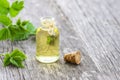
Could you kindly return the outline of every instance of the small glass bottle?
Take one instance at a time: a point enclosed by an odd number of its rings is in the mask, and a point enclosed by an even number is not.
[[[56,24],[54,18],[50,17],[43,17],[45,18],[41,18],[41,27],[38,28],[36,34],[36,59],[41,62],[45,63],[49,63],[56,62],[59,58],[59,32],[57,26],[56,28]]]

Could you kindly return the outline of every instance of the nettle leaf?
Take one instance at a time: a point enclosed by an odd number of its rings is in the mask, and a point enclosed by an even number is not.
[[[10,16],[13,17],[17,16],[19,12],[20,11],[17,11],[12,8],[10,8]]]
[[[17,34],[14,38],[15,41],[19,41],[28,39],[29,35],[25,33],[26,34],[18,34],[18,37]]]
[[[28,23],[30,22],[28,21],[23,21],[22,24],[22,26],[24,26]]]
[[[7,8],[9,8],[9,4],[10,5],[8,1],[9,0],[0,0],[0,7]]]
[[[23,9],[24,5],[24,1],[15,1],[14,3],[13,1],[11,8],[10,9],[10,13],[11,17],[13,17],[17,16],[19,12]]]
[[[8,53],[6,54],[5,54],[3,62],[4,64],[4,66],[8,66],[10,63],[10,54]]]
[[[18,60],[18,58],[11,57],[10,60],[11,64],[17,67],[23,68],[25,66],[22,64],[22,60]]]
[[[17,25],[11,25],[7,28],[10,30],[11,37],[10,40],[12,41],[17,40],[21,40],[17,37],[21,37],[19,38],[24,37],[19,35],[24,34],[25,34],[26,30],[23,28]],[[17,39],[16,40],[16,38],[17,38]]]
[[[9,8],[4,8],[0,6],[0,15],[7,15],[9,11]]]
[[[12,50],[14,51],[10,53],[6,53],[4,57],[3,64],[4,62],[4,66],[6,66],[10,65],[10,64],[20,68],[23,68],[24,66],[23,61],[27,58],[25,54],[21,51],[17,49],[14,49],[16,50]]]
[[[17,27],[15,31],[15,28],[11,27],[10,29],[12,36],[11,39],[12,40],[14,41],[15,39],[17,41],[27,39],[28,37],[28,31],[24,29],[24,28],[19,26],[18,29]],[[14,31],[14,34],[12,34],[13,33]]]
[[[15,9],[16,11],[20,11],[24,6],[22,5],[24,5],[24,1],[20,1],[16,0],[18,1],[13,2],[11,7]]]
[[[9,11],[9,2],[6,0],[0,0],[0,15],[7,15]]]
[[[19,20],[15,23],[18,25],[10,25],[6,28],[2,28],[0,31],[0,40],[6,40],[10,39],[12,41],[18,41],[28,39],[30,35],[35,34],[36,29],[35,28],[32,24],[33,23],[27,22],[29,21],[24,21],[24,25],[23,27],[23,22],[20,21],[22,20]]]
[[[0,23],[6,26],[10,25],[11,23],[12,25],[12,22],[9,17],[8,17],[4,15],[0,15]]]
[[[25,54],[21,51],[17,49],[16,49],[11,53],[11,57],[19,56],[24,60],[27,58]]]
[[[33,25],[32,23],[28,22],[24,27],[29,33],[30,34],[35,34],[36,29]]]
[[[10,61],[11,63],[16,66],[19,67],[17,61],[14,60],[12,56],[10,59]]]
[[[18,34],[14,37],[14,40],[18,41],[19,40],[23,40],[28,39],[31,34],[35,34],[36,29],[35,28],[32,23],[31,23],[28,21],[24,21],[19,24],[19,28],[22,30],[18,32],[20,33],[16,33]],[[23,25],[24,25],[24,26],[23,27]]]
[[[4,28],[0,29],[0,40],[5,40],[10,39],[11,35],[9,29],[7,28]]]
[[[22,57],[18,55],[19,56],[14,56],[14,59],[19,61],[23,61],[25,59],[23,58]]]
[[[24,66],[23,61],[17,61],[19,69],[20,68],[24,68]]]
[[[48,35],[50,36],[47,36],[47,44],[52,45],[54,45],[56,37],[57,36],[52,35]]]
[[[24,61],[22,60],[25,60],[27,58],[25,54],[21,51],[17,49],[16,49],[11,53],[11,57],[10,60],[11,64],[13,64],[15,66],[23,68],[24,66],[22,62]]]
[[[17,25],[21,25],[21,21],[20,18],[19,18],[16,23]]]
[[[10,32],[11,37],[10,38],[11,41],[14,41],[14,36],[16,36],[16,34],[18,31],[18,30],[16,25],[10,25],[8,28]]]

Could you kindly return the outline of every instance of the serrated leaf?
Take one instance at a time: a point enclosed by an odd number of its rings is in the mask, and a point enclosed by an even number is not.
[[[10,60],[11,63],[16,66],[19,67],[18,63],[12,58],[14,57],[11,57]]]
[[[28,21],[23,21],[22,24],[22,26],[24,26],[28,23],[30,22]]]
[[[8,27],[8,28],[10,32],[11,36],[10,40],[11,38],[11,41],[19,40],[24,36],[22,35],[26,33],[26,31],[23,27],[16,25],[12,25]]]
[[[10,32],[11,35],[10,40],[13,41],[14,41],[16,35],[19,31],[16,25],[10,25],[8,28]]]
[[[16,23],[18,26],[19,24],[20,26],[21,22],[20,18],[19,18]]]
[[[19,41],[28,39],[29,35],[27,34],[18,34],[18,36],[15,36],[14,39],[15,41]]]
[[[47,37],[47,44],[52,45],[54,44],[56,37],[56,36],[51,35],[53,36],[50,35],[48,36]]]
[[[8,66],[10,63],[10,54],[8,53],[6,54],[5,54],[3,62],[4,66]]]
[[[16,25],[10,25],[6,28],[1,29],[0,32],[0,40],[8,40],[8,39],[12,41],[17,41],[24,40],[28,39],[30,35],[34,35],[36,31],[36,29],[33,25],[33,24],[28,21],[23,21],[22,23],[20,19],[18,19],[16,23]]]
[[[16,1],[14,2],[13,2],[11,7],[17,11],[19,11],[24,7],[23,4],[24,6],[24,1]]]
[[[28,22],[24,27],[28,32],[29,30],[29,34],[35,34],[36,29],[33,25],[32,23]]]
[[[0,15],[7,15],[8,14],[9,6],[9,2],[6,0],[0,0]]]
[[[16,60],[21,61],[25,60],[20,56],[14,56],[13,58]]]
[[[8,17],[4,15],[0,15],[0,23],[4,25],[5,26],[7,26],[11,24],[12,22],[9,17]]]
[[[14,40],[18,41],[19,40],[24,40],[28,39],[28,38],[31,34],[35,34],[35,30],[36,30],[34,26],[32,25],[33,24],[28,21],[24,21],[23,20],[22,25],[24,24],[24,26],[22,26],[20,25],[18,29],[20,29],[20,31],[17,31],[17,33],[15,37],[14,36]]]
[[[0,29],[0,40],[6,40],[10,38],[11,36],[10,32],[8,28],[4,28]]]
[[[9,11],[9,8],[4,8],[0,6],[0,15],[7,15]]]
[[[22,68],[25,66],[23,65],[21,60],[17,60],[16,58],[12,57],[10,59],[11,64],[17,67]]]
[[[13,51],[13,52],[5,54],[3,62],[4,64],[4,66],[8,66],[10,64],[20,68],[23,68],[24,66],[23,62],[26,58],[26,55],[21,51],[17,49],[16,49],[14,50]]]
[[[9,12],[11,17],[14,17],[18,15],[19,11],[17,11],[12,8],[10,8],[10,12]]]
[[[24,1],[15,1],[14,3],[13,1],[11,8],[10,9],[10,13],[11,17],[13,17],[17,16],[19,12],[23,9],[24,5]]]
[[[8,0],[0,0],[0,7],[9,8],[9,4]]]
[[[17,49],[16,49],[11,53],[11,57],[19,56],[24,60],[27,58],[25,54],[21,51]]]
[[[24,68],[24,65],[22,61],[17,61],[19,69],[20,68]]]

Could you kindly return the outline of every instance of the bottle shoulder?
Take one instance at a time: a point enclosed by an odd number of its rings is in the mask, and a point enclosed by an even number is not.
[[[48,32],[49,34],[49,29],[47,29],[42,27],[38,27],[36,33],[36,34],[40,32]],[[54,27],[53,30],[56,35],[59,35],[59,29],[56,27]]]

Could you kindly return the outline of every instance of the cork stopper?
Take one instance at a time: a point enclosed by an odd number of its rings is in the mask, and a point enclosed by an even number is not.
[[[76,52],[69,53],[64,55],[64,61],[76,64],[80,64],[81,60],[81,56],[80,51],[74,51]]]

